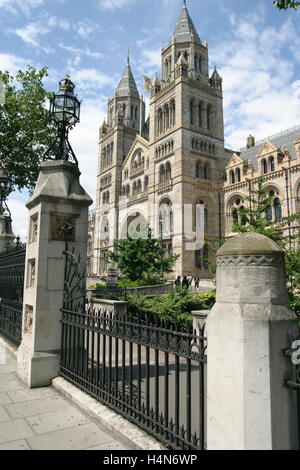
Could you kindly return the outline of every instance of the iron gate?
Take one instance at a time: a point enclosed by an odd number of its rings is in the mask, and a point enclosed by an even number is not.
[[[23,299],[24,279],[26,247],[20,246],[1,254],[0,255],[0,333],[7,338],[17,346],[21,343],[22,335],[22,319]]]
[[[66,252],[65,302],[62,311],[62,340],[60,374],[65,378],[158,439],[167,447],[172,449],[201,450],[205,448],[205,392],[206,340],[203,329],[200,335],[189,324],[184,331],[174,324],[150,317],[145,313],[128,311],[125,315],[102,310],[98,311],[83,308],[82,295],[84,276],[80,274],[79,264],[76,260],[74,253]]]

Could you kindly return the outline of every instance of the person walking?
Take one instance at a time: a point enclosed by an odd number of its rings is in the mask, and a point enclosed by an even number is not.
[[[177,287],[181,286],[181,277],[179,276],[178,275],[175,281],[175,286]]]
[[[198,289],[199,289],[200,279],[198,275],[196,276],[195,277],[195,288]]]
[[[182,282],[182,287],[188,289],[189,287],[189,282],[186,275],[185,277],[184,275]]]

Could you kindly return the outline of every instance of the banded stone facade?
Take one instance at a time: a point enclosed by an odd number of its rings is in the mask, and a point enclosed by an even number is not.
[[[247,204],[245,198],[249,191],[249,184],[253,186],[262,173],[268,189],[276,195],[272,214],[273,218],[295,212],[300,202],[300,130],[294,131],[261,146],[255,146],[254,138],[250,137],[247,142],[249,148],[242,152],[234,152],[224,147],[224,136],[222,79],[216,69],[209,75],[209,58],[207,42],[201,42],[185,4],[168,46],[162,50],[161,80],[156,75],[152,82],[148,80],[150,95],[149,119],[145,119],[145,104],[138,92],[129,61],[113,98],[109,100],[107,117],[100,129],[100,139],[97,184],[97,211],[91,214],[89,264],[89,274],[105,274],[107,267],[107,255],[114,241],[134,231],[140,233],[148,223],[156,237],[162,237],[163,243],[169,252],[180,254],[174,274],[198,274],[202,279],[211,277],[209,260],[214,261],[214,253],[220,239],[232,235],[231,230],[237,208]],[[204,205],[204,216],[201,220],[205,238],[209,245],[200,249],[196,242],[197,203]]]

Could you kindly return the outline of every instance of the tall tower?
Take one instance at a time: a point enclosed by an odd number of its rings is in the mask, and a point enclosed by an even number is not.
[[[149,191],[149,211],[152,205],[159,207],[167,204],[171,209],[169,229],[163,235],[166,246],[172,246],[173,252],[179,254],[180,258],[175,268],[179,274],[197,273],[202,277],[210,277],[207,258],[211,256],[207,247],[196,251],[189,248],[195,239],[196,217],[196,203],[203,203],[205,207],[204,218],[205,240],[221,237],[221,223],[219,195],[221,191],[221,178],[224,168],[224,137],[222,87],[222,80],[216,69],[209,78],[209,70],[208,46],[206,42],[202,43],[184,2],[181,13],[168,46],[162,49],[162,61],[161,80],[155,79],[152,85],[150,104],[150,168]],[[191,217],[187,217],[188,206],[192,209]],[[152,218],[151,225],[157,228],[157,222]]]
[[[130,65],[128,56],[123,75],[116,90],[113,98],[108,100],[107,118],[100,128],[99,155],[98,166],[97,183],[95,249],[93,271],[99,273],[106,270],[106,259],[108,250],[112,247],[114,239],[118,239],[118,204],[120,193],[122,173],[122,164],[137,134],[141,132],[144,126],[145,118],[145,104],[139,94],[133,74]]]

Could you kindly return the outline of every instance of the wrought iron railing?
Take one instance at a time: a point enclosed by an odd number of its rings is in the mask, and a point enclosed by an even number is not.
[[[62,348],[60,374],[65,378],[155,437],[169,449],[200,450],[205,449],[205,394],[206,338],[199,336],[190,326],[183,332],[158,319],[150,322],[147,315],[114,314],[103,311],[91,311],[80,313],[63,309],[62,322]]]
[[[127,298],[127,289],[125,288],[121,288],[110,286],[106,286],[102,287],[97,287],[93,292],[93,297],[98,299],[117,300],[126,300]]]
[[[24,284],[25,261],[26,249],[22,246],[4,253],[0,255],[0,334],[6,337],[15,344],[19,345],[21,341],[22,323],[23,294]]]

